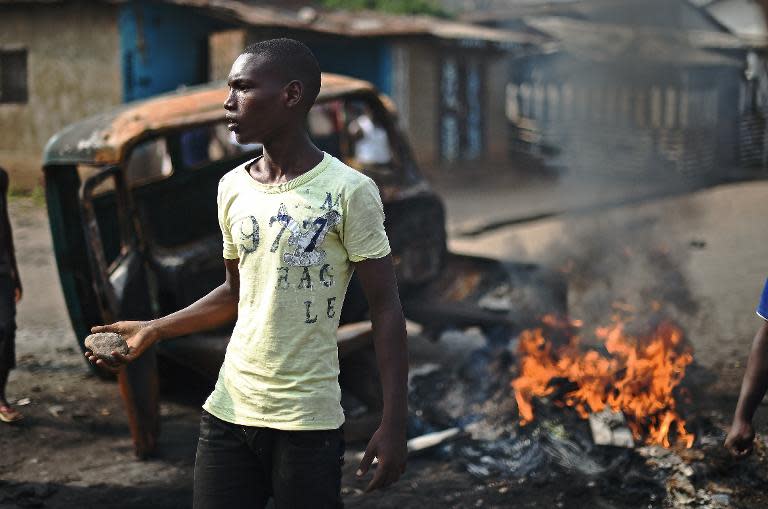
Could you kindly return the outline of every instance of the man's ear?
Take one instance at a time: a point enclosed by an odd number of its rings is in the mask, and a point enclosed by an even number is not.
[[[290,108],[295,107],[301,103],[303,96],[303,84],[297,80],[293,80],[285,86],[286,102],[286,106]]]

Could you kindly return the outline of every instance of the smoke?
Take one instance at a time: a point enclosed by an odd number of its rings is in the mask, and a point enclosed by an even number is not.
[[[695,45],[687,35],[696,23],[687,17],[686,7],[673,3],[653,3],[664,7],[659,12],[636,0],[624,0],[595,7],[581,19],[558,16],[531,18],[526,23],[560,41],[559,50],[546,55],[534,55],[515,63],[507,91],[508,113],[520,149],[537,152],[548,166],[558,170],[557,189],[564,209],[576,202],[582,209],[689,191],[720,181],[727,166],[735,164],[739,93],[743,78],[739,61]],[[691,323],[701,311],[685,270],[692,252],[699,244],[685,229],[680,216],[696,217],[695,205],[665,208],[660,200],[659,210],[651,206],[626,208],[620,213],[592,213],[589,220],[579,217],[566,220],[562,235],[542,251],[539,259],[567,278],[570,315],[595,325],[603,324],[615,313],[653,318],[663,314]]]
[[[615,314],[635,318],[634,323],[639,327],[647,326],[655,317],[666,316],[685,323],[696,319],[701,307],[694,295],[685,269],[693,249],[699,249],[702,242],[679,228],[675,219],[665,215],[663,203],[656,206],[634,207],[616,213],[590,217],[588,221],[572,218],[565,221],[564,235],[545,248],[544,264],[560,274],[568,281],[569,316],[583,320],[588,328],[606,323]],[[678,218],[696,213],[693,205],[688,208],[677,206]]]

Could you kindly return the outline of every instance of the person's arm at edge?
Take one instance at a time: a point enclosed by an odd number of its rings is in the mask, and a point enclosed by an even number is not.
[[[724,445],[735,457],[743,457],[751,454],[755,432],[752,423],[755,411],[763,398],[768,388],[768,319],[763,321],[753,341],[732,424]]]
[[[225,259],[226,277],[225,281],[206,295],[183,309],[163,317],[145,322],[117,322],[113,324],[93,327],[92,333],[115,332],[125,336],[131,351],[126,355],[122,355],[117,352],[113,352],[114,363],[108,363],[101,359],[97,359],[92,353],[86,351],[86,357],[98,366],[116,373],[121,366],[135,359],[155,343],[161,340],[215,328],[231,322],[236,318],[239,296],[239,259]]]
[[[406,445],[408,360],[406,330],[391,254],[379,259],[370,259],[355,263],[355,269],[368,300],[373,328],[373,339],[382,387],[384,404],[381,424],[369,442],[357,473],[359,478],[366,474],[374,458],[378,458],[378,467],[372,479],[366,488],[366,492],[385,487],[397,481],[405,469],[407,450]]]

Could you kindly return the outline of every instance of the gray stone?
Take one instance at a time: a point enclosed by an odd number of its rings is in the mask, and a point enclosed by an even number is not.
[[[127,355],[129,351],[129,347],[124,339],[121,335],[114,333],[96,333],[86,337],[85,342],[85,347],[92,352],[99,358],[103,360],[110,361],[114,360],[111,353],[116,352]]]
[[[725,494],[714,494],[711,496],[711,500],[715,507],[721,508],[726,508],[731,507],[731,503],[729,495]]]

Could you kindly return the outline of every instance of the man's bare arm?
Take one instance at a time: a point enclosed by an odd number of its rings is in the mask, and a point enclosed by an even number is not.
[[[725,445],[733,455],[739,457],[748,455],[752,451],[754,436],[754,429],[752,425],[753,416],[759,404],[763,398],[768,388],[768,321],[764,320],[753,341],[752,348],[748,360],[746,371],[743,379],[739,398],[735,412],[732,425],[725,442]]]
[[[117,352],[113,353],[115,363],[108,363],[86,351],[86,356],[91,362],[110,371],[116,372],[120,366],[137,358],[152,345],[160,340],[194,333],[215,328],[234,321],[237,316],[237,309],[239,297],[239,275],[238,260],[224,260],[226,271],[226,281],[205,296],[183,309],[164,317],[145,322],[129,321],[118,322],[113,324],[93,327],[91,332],[115,332],[124,336],[130,348],[129,354],[124,356]]]
[[[355,268],[368,300],[373,327],[374,343],[383,392],[384,405],[381,424],[369,443],[358,471],[358,476],[364,476],[375,457],[378,457],[379,465],[366,491],[385,487],[395,482],[404,471],[407,453],[406,446],[408,358],[405,322],[403,315],[391,255],[383,258],[367,260],[355,264]]]

